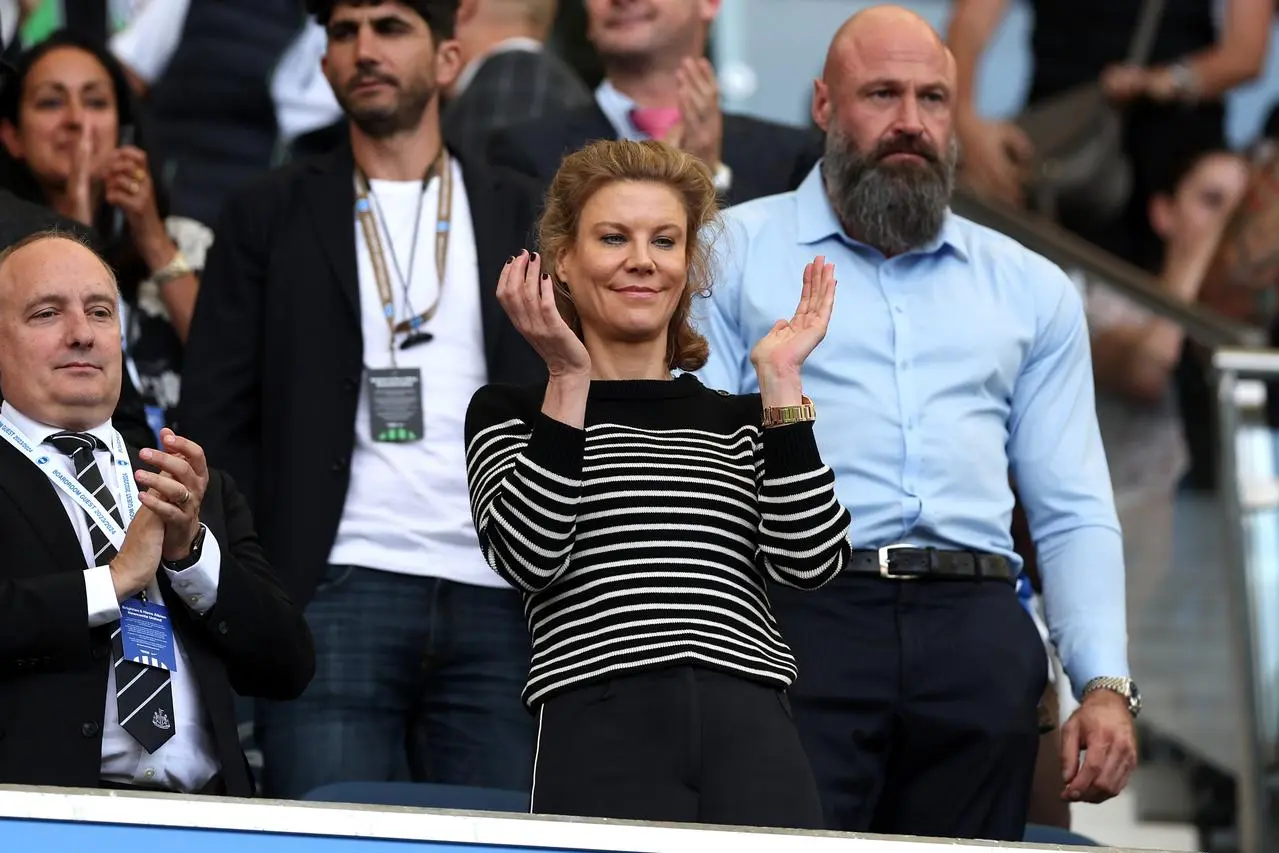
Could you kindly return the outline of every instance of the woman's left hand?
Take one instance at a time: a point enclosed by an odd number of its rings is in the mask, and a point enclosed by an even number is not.
[[[134,146],[122,146],[114,151],[107,159],[102,171],[106,201],[122,211],[140,249],[145,253],[147,248],[143,243],[147,241],[168,241],[158,209],[155,188],[151,177],[146,153]]]
[[[836,286],[833,264],[826,263],[824,256],[819,256],[806,266],[803,273],[803,287],[798,307],[790,321],[778,320],[768,334],[757,343],[751,353],[751,361],[762,378],[765,373],[771,378],[797,377],[807,358],[825,336],[833,309]]]

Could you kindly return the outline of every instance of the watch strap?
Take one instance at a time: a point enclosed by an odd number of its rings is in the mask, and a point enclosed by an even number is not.
[[[1135,716],[1140,712],[1140,702],[1132,678],[1103,676],[1094,678],[1086,683],[1081,695],[1085,697],[1094,692],[1105,690],[1116,693],[1129,702],[1129,711]]]
[[[170,281],[188,274],[195,272],[182,252],[178,250],[170,261],[154,273],[151,277],[158,287]]]
[[[816,409],[810,398],[803,396],[801,405],[776,407],[766,407],[763,411],[763,427],[768,428],[788,425],[796,423],[816,421]]]
[[[191,543],[189,554],[185,558],[175,561],[161,561],[165,568],[171,571],[179,572],[192,567],[198,562],[201,556],[202,546],[207,528],[202,523]]]

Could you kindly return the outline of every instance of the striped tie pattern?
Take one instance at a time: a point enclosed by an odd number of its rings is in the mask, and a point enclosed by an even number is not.
[[[112,658],[115,669],[118,714],[121,726],[150,754],[169,740],[174,734],[174,717],[170,673],[166,670],[147,666],[124,659],[120,625],[117,621],[112,628]],[[115,499],[107,487],[94,457],[95,450],[106,449],[96,437],[85,433],[59,432],[45,441],[72,460],[77,480],[102,506],[120,526],[124,527]],[[91,565],[106,565],[119,552],[85,511],[90,533],[90,542],[94,555]]]

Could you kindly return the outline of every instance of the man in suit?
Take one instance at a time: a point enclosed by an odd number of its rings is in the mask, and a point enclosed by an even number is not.
[[[254,786],[237,735],[234,694],[289,699],[301,693],[314,671],[314,647],[304,618],[276,583],[256,539],[247,505],[230,479],[207,467],[201,447],[166,430],[164,451],[129,449],[110,421],[119,394],[122,357],[115,277],[97,255],[72,236],[37,234],[0,253],[0,457],[0,783],[143,789],[250,796]]]
[[[91,243],[97,238],[94,232],[77,221],[61,216],[50,209],[27,201],[5,189],[0,189],[0,251],[31,235],[47,231],[57,231],[71,234]],[[113,423],[130,445],[139,447],[155,445],[155,437],[147,420],[144,401],[130,377],[128,371],[121,371],[121,384],[119,404],[113,416]],[[0,86],[7,70],[0,65]]]
[[[555,16],[556,0],[461,0],[457,20],[457,38],[464,67],[452,87],[443,116],[444,135],[449,145],[463,154],[478,159],[484,158],[487,141],[494,130],[557,112],[585,107],[592,103],[592,95],[579,78],[559,57],[543,48]]]
[[[208,258],[187,352],[186,381],[203,392],[184,402],[183,424],[245,485],[257,513],[264,546],[305,611],[317,642],[317,677],[299,702],[259,704],[256,733],[264,756],[264,792],[292,798],[326,783],[397,778],[518,790],[530,788],[535,727],[519,698],[531,655],[520,597],[485,564],[476,541],[467,492],[462,422],[472,394],[486,382],[533,382],[545,377],[539,360],[507,320],[495,297],[501,266],[526,245],[539,200],[525,179],[488,172],[441,144],[438,95],[461,69],[451,4],[447,0],[312,0],[310,8],[329,36],[322,66],[351,124],[348,144],[321,159],[292,165],[232,198]]]
[[[751,117],[722,113],[714,71],[704,57],[709,29],[722,3],[717,0],[586,0],[588,36],[601,56],[606,75],[591,104],[494,132],[489,145],[489,159],[549,183],[564,156],[597,139],[663,139],[704,160],[713,172],[717,188],[728,205],[795,189],[822,154],[819,136],[810,131]]]

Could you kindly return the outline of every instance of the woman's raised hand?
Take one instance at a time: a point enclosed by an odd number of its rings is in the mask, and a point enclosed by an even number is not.
[[[758,342],[751,353],[751,360],[758,373],[767,372],[772,378],[789,377],[797,378],[807,358],[825,336],[833,310],[836,286],[833,264],[826,263],[824,256],[818,256],[814,261],[806,265],[803,274],[803,284],[799,305],[790,321],[778,320],[767,335]]]
[[[542,258],[525,250],[507,262],[500,277],[497,289],[497,298],[515,326],[544,361],[551,378],[578,376],[589,377],[592,363],[585,346],[561,316],[555,302],[553,282],[548,274],[542,272]]]

